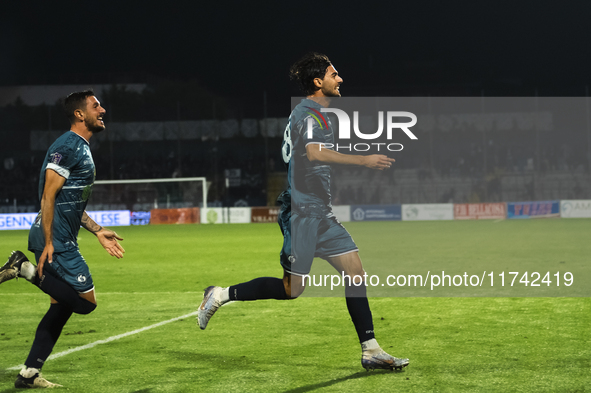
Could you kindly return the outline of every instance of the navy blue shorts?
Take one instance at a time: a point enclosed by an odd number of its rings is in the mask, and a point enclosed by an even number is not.
[[[53,254],[53,261],[50,265],[47,261],[44,265],[44,270],[47,269],[49,273],[64,281],[80,293],[90,292],[94,287],[93,281],[87,264],[77,247],[67,251]],[[43,252],[35,251],[35,256],[38,264],[39,259]]]
[[[314,257],[319,257],[325,259],[349,253],[358,250],[350,234],[334,216],[328,217],[309,216],[294,212],[287,208],[281,209],[278,219],[285,240],[280,255],[281,266],[288,272],[298,275],[304,275],[310,272]]]

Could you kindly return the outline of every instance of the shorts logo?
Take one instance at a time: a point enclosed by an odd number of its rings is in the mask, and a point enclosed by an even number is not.
[[[58,165],[61,160],[64,157],[59,153],[56,152],[50,155],[50,162],[54,164]]]
[[[293,264],[297,261],[296,260],[295,256],[291,255],[288,258],[289,262],[292,264]]]
[[[83,274],[79,274],[77,277],[77,281],[81,283],[82,283],[86,282],[86,278]]]

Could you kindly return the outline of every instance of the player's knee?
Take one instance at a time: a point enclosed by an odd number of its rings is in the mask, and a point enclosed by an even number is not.
[[[97,304],[91,302],[84,299],[80,299],[80,300],[76,306],[73,310],[75,313],[85,315],[89,314],[95,310],[97,306]]]
[[[287,297],[286,299],[290,300],[298,298],[303,292],[304,290],[303,288],[299,290],[295,290],[292,288],[291,287],[289,291],[286,291],[286,295]]]
[[[362,267],[358,268],[349,269],[343,272],[344,275],[351,278],[352,283],[358,285],[364,282],[366,273]]]
[[[290,300],[298,298],[303,292],[305,288],[305,286],[301,285],[293,285],[293,283],[285,284],[284,282],[284,286],[287,300]]]
[[[305,282],[301,276],[293,274],[289,272],[285,271],[283,279],[283,283],[286,296],[285,299],[290,299],[288,300],[294,299],[300,296],[303,292],[305,288]]]

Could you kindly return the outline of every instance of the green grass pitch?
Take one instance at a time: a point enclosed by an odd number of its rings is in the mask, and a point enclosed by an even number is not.
[[[232,302],[218,311],[205,331],[200,331],[193,316],[184,318],[47,361],[43,371],[48,380],[64,385],[62,391],[81,392],[313,392],[533,391],[562,392],[588,391],[591,385],[591,301],[584,289],[591,286],[585,275],[589,268],[591,220],[548,219],[534,220],[423,222],[370,222],[345,224],[359,246],[365,269],[371,274],[406,274],[440,270],[478,272],[503,269],[557,271],[576,270],[577,297],[541,297],[526,287],[514,297],[501,297],[493,291],[475,293],[478,288],[462,288],[465,292],[424,293],[418,297],[401,289],[400,296],[379,292],[380,288],[369,288],[377,339],[385,350],[396,356],[410,358],[410,365],[402,372],[379,371],[367,372],[360,366],[360,348],[342,296],[314,297],[314,287],[302,298],[291,301]],[[79,244],[93,274],[99,307],[88,316],[74,315],[66,325],[53,354],[59,353],[195,312],[205,287],[212,284],[226,286],[260,276],[282,276],[277,256],[283,239],[276,224],[238,224],[129,227],[117,228],[127,252],[122,261],[109,257],[92,236],[81,229]],[[0,392],[10,392],[17,372],[9,369],[24,363],[38,323],[48,307],[48,297],[21,278],[0,285]],[[1,253],[26,248],[27,231],[0,232]],[[333,273],[323,260],[316,260],[312,274]]]

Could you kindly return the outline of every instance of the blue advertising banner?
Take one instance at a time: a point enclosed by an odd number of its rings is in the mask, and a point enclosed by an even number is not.
[[[131,225],[148,225],[150,221],[150,215],[151,215],[150,211],[135,211],[131,212]]]
[[[507,218],[514,219],[537,218],[560,217],[560,205],[559,201],[541,201],[539,202],[517,202],[507,203]]]
[[[401,207],[400,203],[395,205],[352,205],[350,210],[351,214],[351,221],[385,221],[402,220]]]

